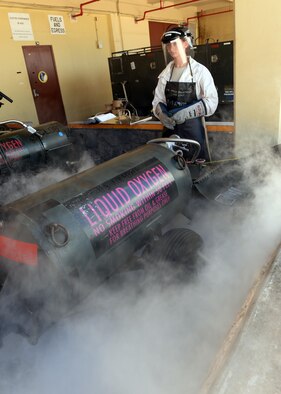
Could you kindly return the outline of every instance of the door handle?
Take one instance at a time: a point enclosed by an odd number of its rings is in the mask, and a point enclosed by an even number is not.
[[[39,92],[38,94],[36,90],[34,87],[33,92],[34,98],[39,97]]]

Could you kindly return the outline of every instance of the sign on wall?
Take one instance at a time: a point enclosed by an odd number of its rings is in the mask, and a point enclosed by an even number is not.
[[[63,16],[53,15],[48,15],[50,27],[50,30],[51,34],[66,34]]]
[[[8,13],[9,20],[12,33],[13,37],[14,40],[21,41],[34,41],[34,38],[31,23],[29,14],[23,13]]]

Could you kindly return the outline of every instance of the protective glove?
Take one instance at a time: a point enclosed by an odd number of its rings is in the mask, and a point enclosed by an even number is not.
[[[197,101],[197,102],[184,107],[183,109],[179,109],[177,112],[172,115],[171,119],[173,119],[177,124],[181,124],[185,122],[186,120],[204,116],[206,115],[206,108],[205,104],[203,100],[202,100]]]
[[[155,114],[163,125],[167,128],[173,130],[176,124],[176,121],[170,117],[169,117],[166,105],[164,103],[160,102],[159,102],[156,107],[155,110]]]

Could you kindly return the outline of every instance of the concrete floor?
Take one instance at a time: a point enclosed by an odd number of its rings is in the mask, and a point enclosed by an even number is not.
[[[212,388],[208,393],[217,394],[277,394],[281,392],[281,321],[280,317],[281,305],[281,248],[279,251],[262,286],[257,298],[250,312],[230,355],[226,360],[222,369],[217,375],[218,377]]]

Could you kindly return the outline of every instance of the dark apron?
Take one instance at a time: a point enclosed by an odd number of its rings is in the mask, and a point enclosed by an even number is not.
[[[191,68],[190,69],[192,77],[192,82],[180,82],[168,81],[165,88],[165,94],[167,106],[168,110],[181,107],[187,104],[191,104],[197,100],[196,89],[196,85],[193,81],[193,76]],[[163,137],[166,138],[173,134],[176,134],[182,138],[195,140],[201,144],[201,150],[199,154],[199,158],[209,160],[209,158],[206,147],[205,132],[201,117],[187,120],[183,123],[175,126],[174,130],[172,130],[165,128],[164,129]],[[172,67],[171,77],[173,72],[173,68]],[[190,62],[189,65],[190,68]]]

